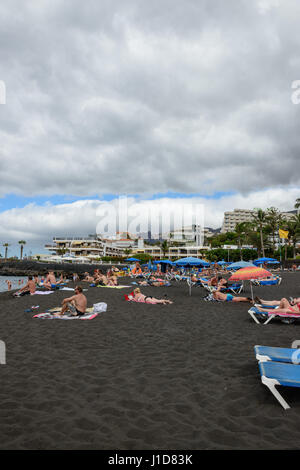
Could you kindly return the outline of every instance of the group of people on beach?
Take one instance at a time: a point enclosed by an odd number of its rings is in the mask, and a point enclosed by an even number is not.
[[[113,266],[107,271],[106,275],[102,273],[99,269],[95,269],[95,270],[92,276],[87,272],[84,273],[84,277],[83,281],[86,282],[101,286],[117,286],[118,284],[118,278],[117,273],[119,273],[119,270]]]
[[[201,284],[212,289],[210,290],[212,299],[223,302],[239,302],[258,303],[262,305],[256,307],[263,312],[276,305],[278,313],[300,313],[300,298],[290,299],[283,298],[279,300],[268,301],[257,298],[244,297],[228,293],[229,287],[228,281],[224,276],[218,265],[216,269],[210,268],[200,274],[206,274],[206,278],[201,277]],[[45,277],[29,276],[26,284],[13,295],[18,296],[35,293],[38,285],[46,290],[55,289],[59,286],[63,285],[67,280],[65,275],[61,274],[59,278],[56,278],[55,273],[50,270]],[[85,271],[83,281],[88,282],[92,285],[107,286],[118,286],[118,277],[122,272],[114,266],[111,266],[104,275],[99,269],[95,269],[92,275]],[[63,300],[60,315],[68,311],[73,315],[82,315],[86,312],[87,302],[86,296],[83,293],[82,287],[76,285],[74,295]],[[172,304],[172,301],[168,299],[158,299],[152,296],[143,294],[139,287],[133,291],[131,300],[138,302],[154,304]],[[138,282],[141,287],[148,286],[160,286],[167,285],[166,280],[157,276],[162,274],[159,266],[155,274],[151,273],[144,279]],[[144,272],[138,262],[135,266],[135,277]],[[191,282],[199,282],[199,278],[194,273],[191,277]],[[73,273],[73,282],[76,283],[80,280],[77,273]],[[7,281],[9,291],[11,287]]]

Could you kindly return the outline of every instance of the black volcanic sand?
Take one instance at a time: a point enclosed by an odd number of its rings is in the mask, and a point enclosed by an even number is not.
[[[300,324],[286,325],[276,321],[266,326],[256,325],[248,314],[248,304],[204,302],[205,290],[196,287],[189,298],[187,284],[183,282],[168,288],[144,288],[143,291],[160,298],[166,293],[174,302],[172,306],[150,305],[126,302],[123,295],[132,289],[119,289],[89,288],[87,295],[89,306],[102,300],[108,304],[107,312],[90,321],[73,321],[32,319],[33,314],[23,312],[26,308],[39,304],[39,312],[59,304],[69,292],[56,292],[48,296],[13,298],[10,292],[1,294],[1,322],[0,339],[5,341],[7,349],[7,365],[0,365],[0,449],[119,449],[131,450],[148,449],[283,449],[300,447],[300,389],[281,388],[282,394],[293,408],[285,412],[261,381],[253,349],[255,344],[290,347],[293,340],[300,339]],[[300,273],[285,273],[282,285],[256,288],[254,293],[270,299],[299,294]]]

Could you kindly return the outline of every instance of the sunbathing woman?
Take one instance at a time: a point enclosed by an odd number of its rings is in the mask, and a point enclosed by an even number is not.
[[[146,296],[143,294],[141,292],[139,288],[137,288],[133,291],[134,295],[134,300],[138,302],[143,302],[151,304],[172,304],[173,302],[167,299],[157,299],[151,296]]]
[[[266,305],[266,306],[267,307],[257,307],[258,310],[264,312],[268,311],[268,306],[277,306],[280,307],[276,309],[277,314],[278,313],[300,313],[300,298],[296,298],[292,300],[294,301],[289,302],[286,298],[283,298],[279,301],[265,301],[257,297],[255,300],[259,300],[261,304]]]
[[[223,286],[219,286],[217,290],[215,290],[212,294],[215,300],[217,300],[227,302],[248,302],[253,303],[252,299],[248,297],[236,297],[230,294],[226,294],[219,291],[222,287]]]

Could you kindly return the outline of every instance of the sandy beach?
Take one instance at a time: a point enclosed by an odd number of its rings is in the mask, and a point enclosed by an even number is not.
[[[283,388],[281,393],[293,408],[285,412],[269,391],[261,383],[253,348],[257,344],[273,346],[290,347],[293,340],[300,339],[300,324],[286,325],[276,321],[266,326],[256,325],[248,314],[249,304],[205,302],[203,298],[207,293],[201,288],[195,288],[189,298],[187,283],[181,282],[166,288],[144,287],[143,292],[160,298],[166,295],[174,301],[173,305],[149,305],[126,302],[123,297],[133,289],[88,288],[88,307],[97,302],[107,302],[108,310],[91,321],[42,320],[32,318],[34,314],[59,305],[69,293],[57,291],[52,295],[15,298],[9,292],[0,294],[1,310],[0,339],[6,343],[6,365],[0,365],[0,449],[116,449],[120,450],[163,449],[290,449],[298,447],[300,439],[300,390]],[[257,287],[254,294],[269,299],[299,294],[300,273],[286,272],[280,287]],[[40,308],[30,313],[24,311],[34,305]],[[124,278],[120,283],[129,284],[131,280]]]

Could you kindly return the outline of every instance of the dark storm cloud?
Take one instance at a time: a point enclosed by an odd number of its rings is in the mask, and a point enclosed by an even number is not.
[[[216,191],[252,192],[263,187],[274,188],[279,185],[288,188],[299,184],[298,171],[300,108],[291,103],[291,82],[300,78],[298,53],[300,48],[297,20],[300,8],[296,1],[262,0],[247,2],[243,0],[135,1],[53,1],[47,0],[20,2],[4,0],[0,7],[0,79],[5,81],[7,89],[7,104],[0,106],[1,169],[0,176],[1,195],[13,192],[26,195],[43,194],[64,194],[83,195],[109,193],[197,192],[210,194]]]

